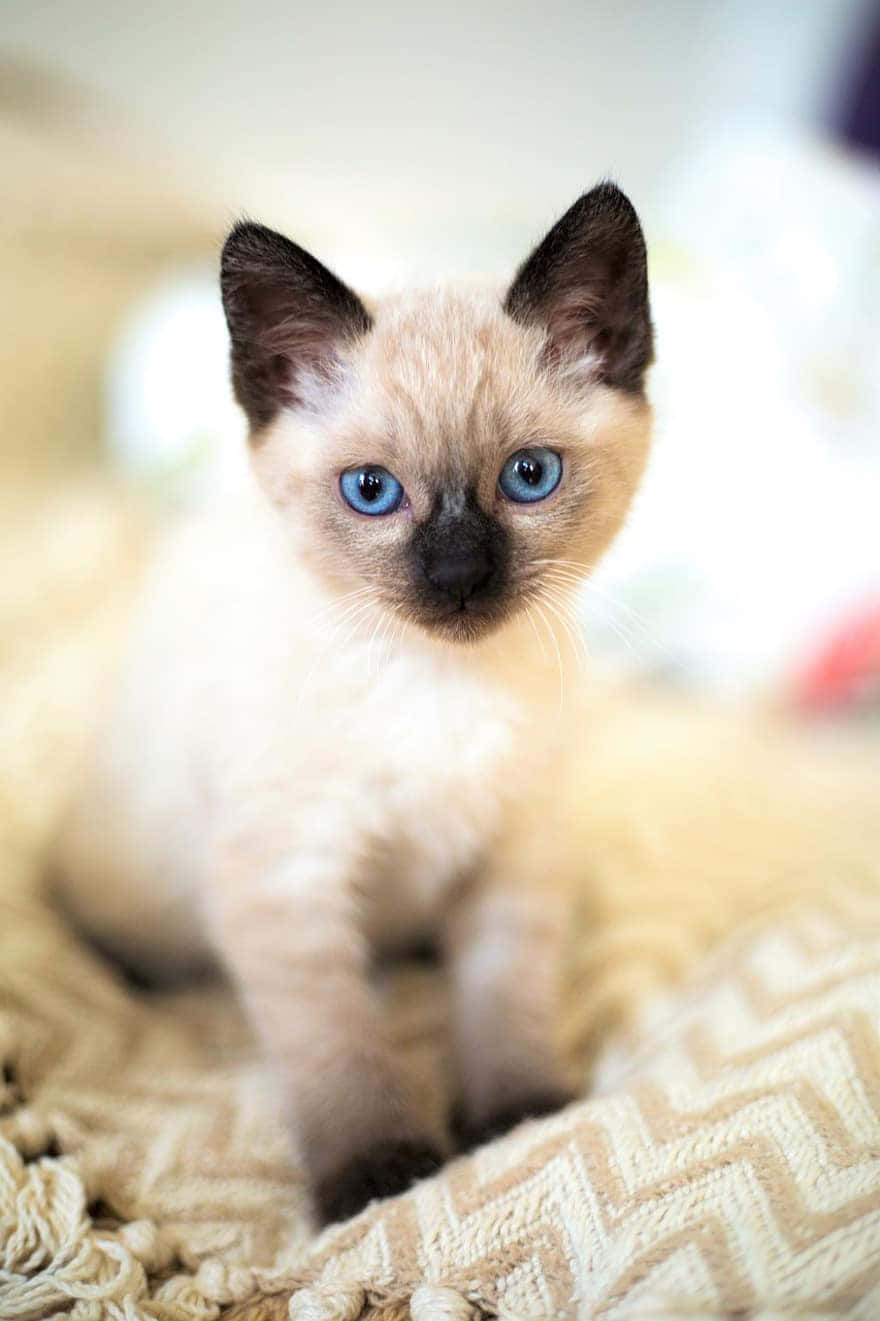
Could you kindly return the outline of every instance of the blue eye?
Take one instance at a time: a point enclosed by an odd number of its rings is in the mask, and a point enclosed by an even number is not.
[[[340,478],[340,489],[345,500],[357,512],[368,515],[386,515],[392,513],[400,506],[404,493],[401,483],[390,473],[381,467],[371,465],[344,471]]]
[[[529,503],[543,500],[558,486],[562,473],[562,460],[556,452],[542,447],[533,447],[516,452],[504,465],[499,476],[499,488],[510,500],[519,503]]]

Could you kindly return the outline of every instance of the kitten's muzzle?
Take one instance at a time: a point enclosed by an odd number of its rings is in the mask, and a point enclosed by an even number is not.
[[[481,509],[472,495],[464,491],[441,494],[429,517],[415,529],[411,550],[414,584],[419,594],[421,607],[434,619],[465,613],[484,614],[497,605],[506,581],[509,555],[507,534],[493,515]]]

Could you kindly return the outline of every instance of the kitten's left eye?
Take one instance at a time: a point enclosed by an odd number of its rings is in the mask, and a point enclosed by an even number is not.
[[[543,447],[532,447],[517,452],[505,463],[499,476],[499,486],[503,494],[513,501],[519,503],[530,503],[539,501],[549,496],[559,483],[562,473],[562,462],[558,453]]]
[[[340,474],[340,489],[344,499],[357,512],[368,515],[386,515],[395,511],[401,504],[404,494],[403,486],[391,473],[381,467],[372,465],[349,469]]]

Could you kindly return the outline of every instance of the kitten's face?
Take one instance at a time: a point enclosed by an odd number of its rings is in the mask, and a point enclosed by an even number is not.
[[[391,301],[375,309],[372,330],[340,359],[337,381],[326,386],[312,381],[309,406],[277,416],[253,450],[253,462],[264,486],[295,528],[300,552],[339,593],[368,585],[382,607],[443,639],[474,641],[529,604],[567,592],[577,565],[587,573],[618,528],[638,481],[648,444],[649,411],[645,402],[600,385],[548,375],[542,360],[543,335],[507,316],[497,298],[444,292]]]
[[[445,641],[475,642],[518,612],[548,610],[591,568],[620,525],[637,485],[647,452],[651,414],[641,389],[651,350],[644,248],[635,213],[619,192],[605,184],[577,202],[524,264],[506,297],[449,291],[390,299],[371,310],[309,255],[272,232],[250,224],[233,230],[224,252],[223,293],[233,341],[233,382],[252,423],[252,455],[258,478],[296,536],[299,553],[362,620],[378,608]]]

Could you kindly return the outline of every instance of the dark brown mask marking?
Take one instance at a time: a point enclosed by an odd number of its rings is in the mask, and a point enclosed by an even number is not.
[[[509,540],[507,532],[495,518],[482,510],[471,492],[450,490],[443,493],[436,501],[429,517],[416,527],[411,543],[410,556],[413,573],[423,604],[445,613],[460,611],[478,613],[497,603],[507,584],[509,575]]]

